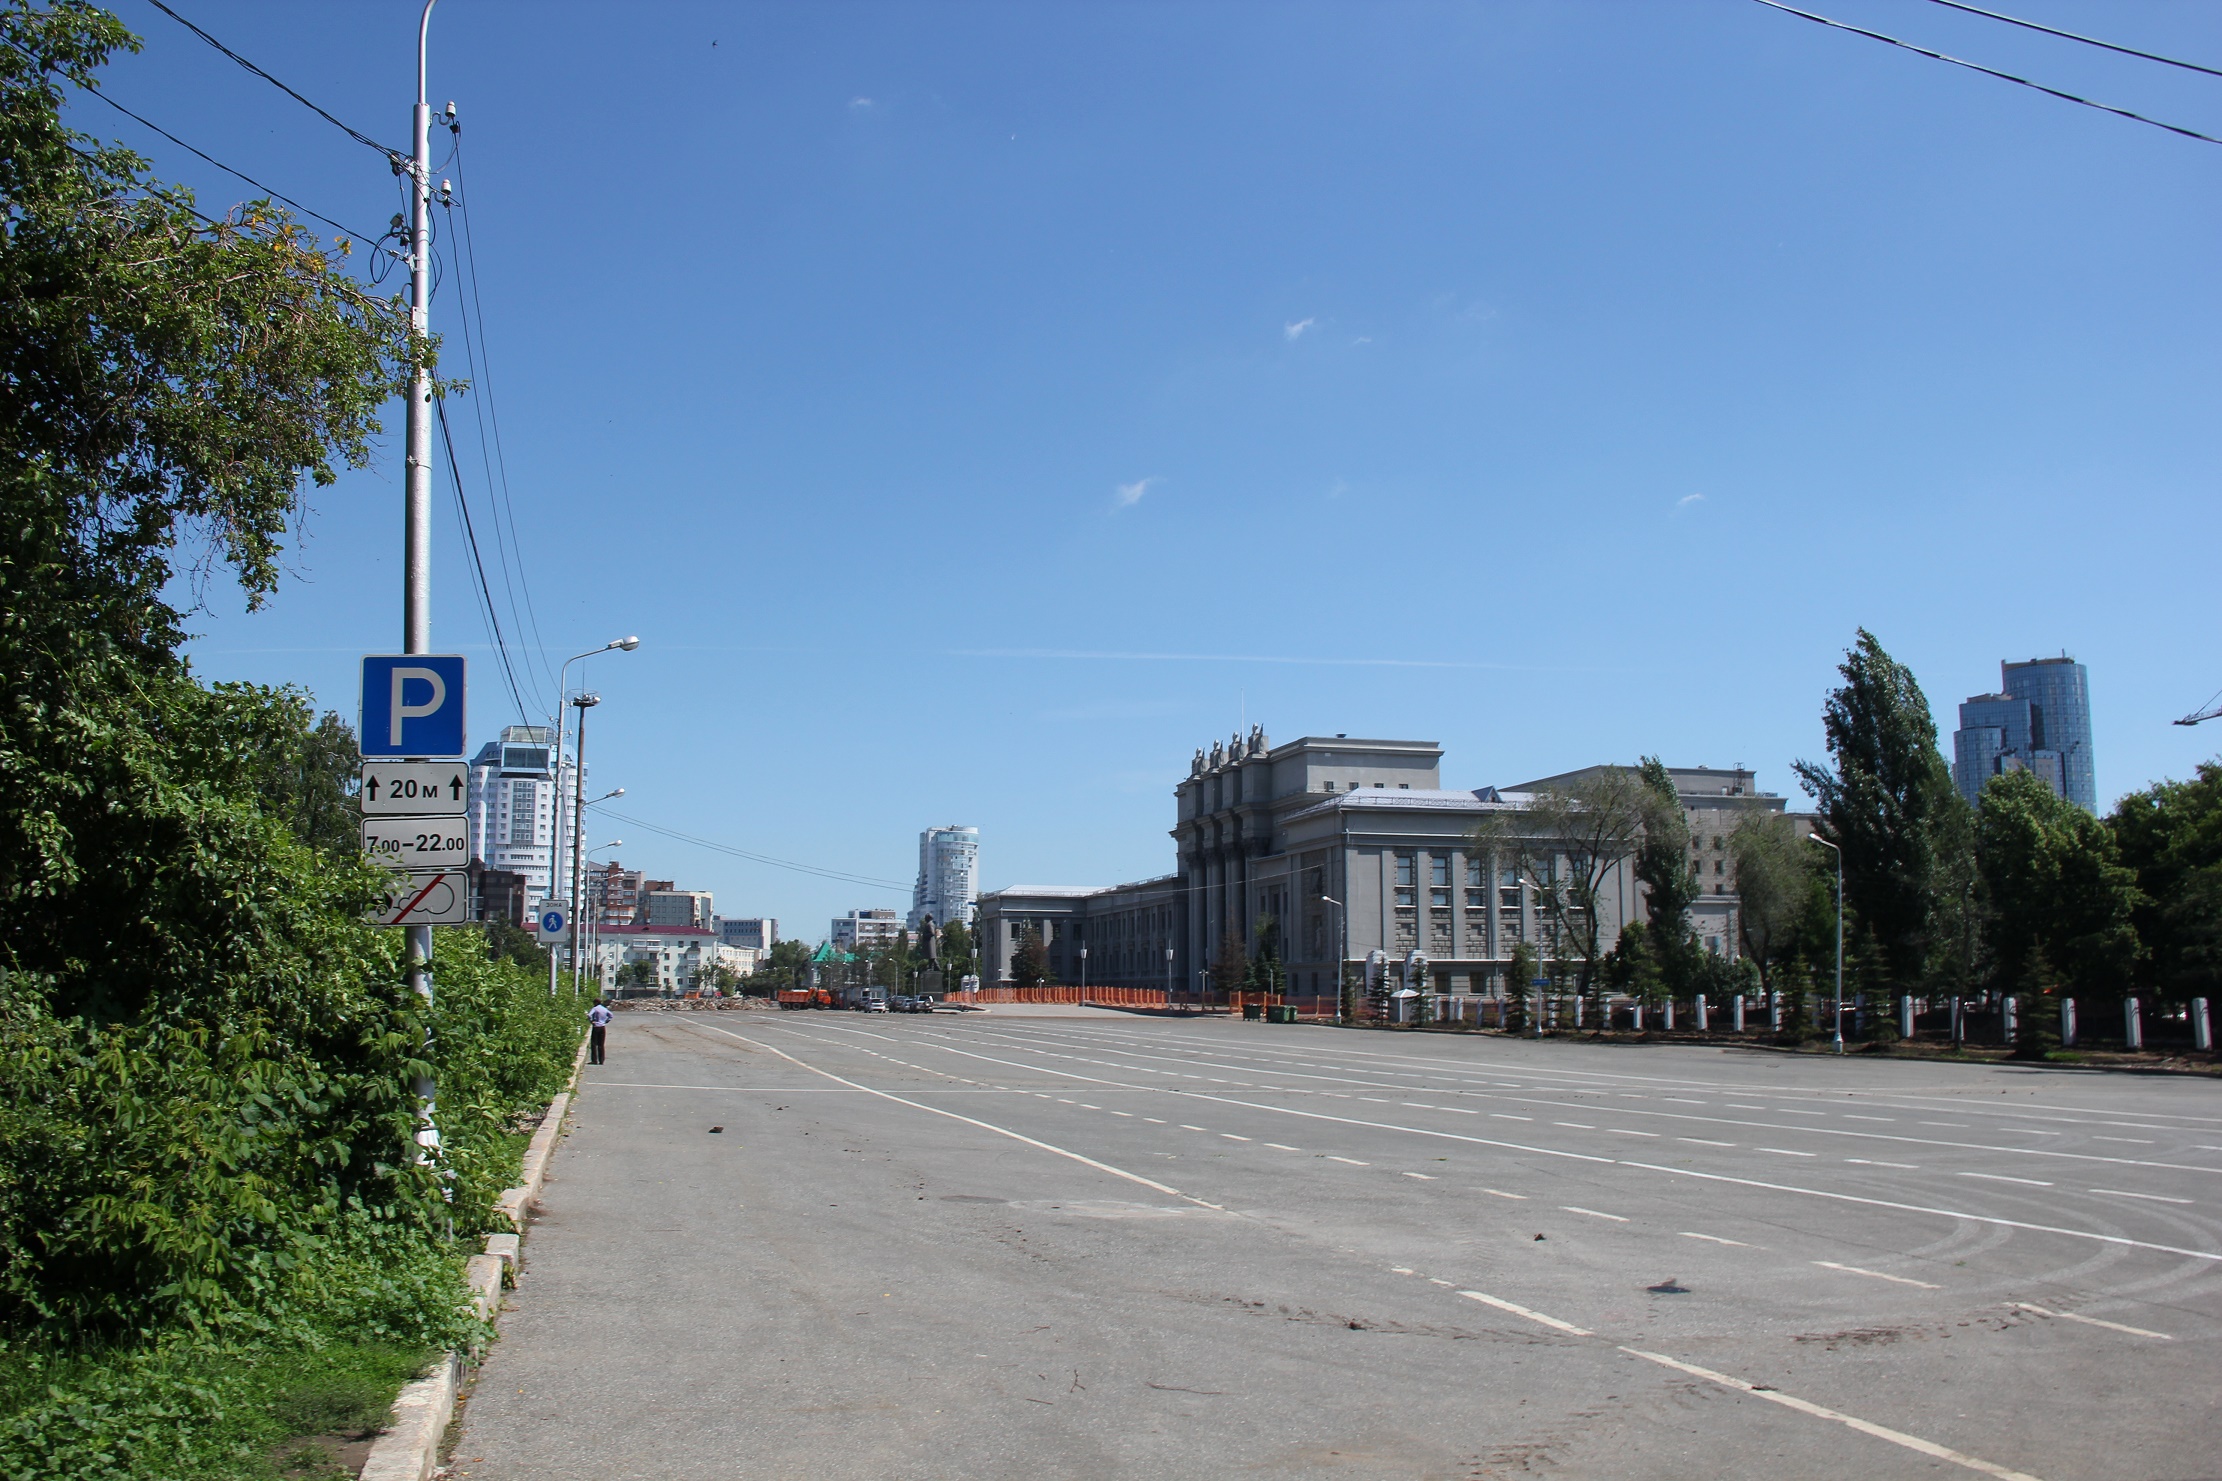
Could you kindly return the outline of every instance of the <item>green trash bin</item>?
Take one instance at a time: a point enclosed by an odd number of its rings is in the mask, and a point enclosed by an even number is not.
[[[1262,1006],[1256,1003],[1244,1003],[1243,1008],[1243,1016],[1245,1020],[1259,1020],[1262,1015]]]

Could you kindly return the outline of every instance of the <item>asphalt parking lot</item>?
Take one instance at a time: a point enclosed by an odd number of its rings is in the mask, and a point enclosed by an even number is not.
[[[2222,1089],[2204,1080],[1668,1047],[1605,1046],[1115,1015],[627,1014],[583,1083],[504,1324],[462,1421],[453,1474],[481,1478],[1367,1477],[1897,1478],[1981,1474],[2061,1481],[2185,1481],[2222,1474],[2211,1427],[2222,1325]]]

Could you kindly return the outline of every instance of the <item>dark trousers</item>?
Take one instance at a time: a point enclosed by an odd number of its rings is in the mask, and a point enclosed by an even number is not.
[[[595,1025],[590,1028],[589,1064],[600,1065],[605,1063],[606,1026]]]

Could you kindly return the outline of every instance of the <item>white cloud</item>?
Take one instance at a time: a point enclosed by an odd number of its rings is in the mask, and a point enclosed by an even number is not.
[[[874,100],[866,96],[857,96],[850,100],[849,107],[856,110],[871,109],[874,105]]]
[[[1284,334],[1286,341],[1294,342],[1316,325],[1316,318],[1308,317],[1298,321],[1292,322],[1284,326]]]
[[[1704,502],[1705,496],[1701,493],[1693,493],[1684,496],[1675,502],[1678,510],[1697,502]]]
[[[1128,483],[1115,486],[1115,507],[1122,508],[1130,507],[1140,501],[1152,485],[1161,480],[1156,476],[1150,476]]]

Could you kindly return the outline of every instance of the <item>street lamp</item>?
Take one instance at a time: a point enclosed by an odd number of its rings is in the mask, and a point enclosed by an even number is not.
[[[1317,897],[1322,901],[1337,906],[1340,924],[1340,944],[1335,981],[1339,1020],[1343,1017],[1344,978],[1347,970],[1348,948],[1348,929],[1347,906],[1333,897],[1322,894]]]
[[[1843,958],[1843,859],[1841,847],[1817,835],[1807,835],[1809,841],[1830,849],[1835,856],[1836,872],[1836,966],[1833,1033],[1832,1038],[1834,1052],[1841,1054],[1845,1052],[1842,1030]]]
[[[1084,999],[1086,986],[1088,947],[1083,944],[1078,949],[1080,983],[1079,988]]]
[[[1168,1000],[1168,1007],[1172,1006],[1174,994],[1174,948],[1169,943],[1164,950]]]
[[[599,937],[600,921],[598,913],[591,921],[575,921],[573,925],[574,933],[583,929],[588,935],[587,945],[589,957],[595,965],[599,996],[602,983],[599,955]],[[623,846],[623,840],[614,840],[584,852],[588,855]],[[574,957],[576,952],[577,935],[574,934]],[[622,793],[623,789],[617,789],[617,793]]]
[[[638,648],[641,640],[636,636],[627,636],[568,658],[560,668],[557,696],[559,709],[555,717],[556,745],[553,770],[549,773],[557,791],[555,804],[551,809],[551,818],[554,824],[551,842],[551,865],[549,879],[549,898],[553,899],[562,877],[564,833],[560,820],[560,788],[563,757],[563,728],[560,711],[566,694],[568,669],[572,664],[599,653],[615,650],[629,652]],[[551,952],[549,981],[551,997],[555,995],[558,969],[555,955]],[[573,939],[575,955],[576,934]]]
[[[578,711],[578,737],[574,771],[574,805],[571,912],[574,928],[572,957],[574,997],[579,995],[579,967],[576,926],[581,901],[582,883],[582,861],[579,854],[580,830],[583,819],[584,731],[587,711],[600,702],[598,694],[582,693],[572,698],[570,702]]]

